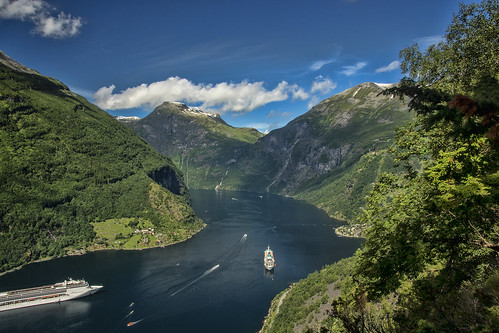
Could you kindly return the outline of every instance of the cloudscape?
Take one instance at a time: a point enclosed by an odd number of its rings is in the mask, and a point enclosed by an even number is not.
[[[213,1],[178,2],[150,1],[145,4],[129,0],[121,1],[119,5],[100,1],[0,0],[0,22],[2,30],[11,32],[2,36],[2,48],[5,53],[44,74],[53,76],[67,83],[72,90],[83,95],[113,115],[143,117],[164,101],[181,102],[224,115],[224,119],[234,126],[260,125],[258,129],[263,132],[282,126],[320,101],[362,82],[394,83],[401,79],[399,50],[416,42],[425,47],[439,42],[452,15],[458,8],[457,2],[449,0],[436,2],[427,0],[411,3],[388,1],[370,1],[322,0],[309,3],[298,1],[277,2],[257,1],[248,3]],[[267,116],[271,112],[288,115],[271,122]]]

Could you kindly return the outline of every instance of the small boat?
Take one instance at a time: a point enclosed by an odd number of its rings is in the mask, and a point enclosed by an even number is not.
[[[264,265],[266,269],[266,270],[271,271],[274,269],[275,265],[275,261],[274,257],[273,252],[270,248],[270,246],[268,246],[267,250],[264,251]]]
[[[143,320],[144,319],[139,319],[141,320],[129,322],[127,325],[127,327],[130,327],[136,324],[137,324]]]

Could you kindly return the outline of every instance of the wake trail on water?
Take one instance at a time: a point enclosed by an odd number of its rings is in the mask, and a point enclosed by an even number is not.
[[[139,323],[145,319],[144,317],[143,319],[141,319],[137,321],[133,321],[128,323],[127,326],[128,327],[135,325]]]
[[[131,320],[141,311],[136,311],[137,304],[150,303],[152,300],[172,291],[180,287],[180,288],[169,295],[173,297],[187,289],[214,272],[225,266],[237,257],[237,254],[245,247],[248,235],[244,234],[237,242],[216,259],[212,261],[213,267],[204,271],[200,276],[193,275],[188,279],[184,279],[184,281],[173,285],[166,290],[160,291],[151,296],[144,296],[139,299],[136,299],[121,310],[121,316],[117,315],[116,322],[122,324],[125,319]],[[147,316],[135,321],[131,321],[125,326],[133,326],[149,317],[155,317],[159,309],[155,309]],[[159,285],[168,284],[180,280],[176,277],[175,279],[159,283]],[[169,273],[172,268],[181,266],[179,262],[173,266],[167,267],[166,272]],[[116,326],[118,330],[120,325]],[[154,284],[158,286],[158,282]]]
[[[127,318],[134,313],[134,310],[132,310],[121,320],[123,320]]]
[[[186,285],[169,296],[173,296],[189,287],[204,277],[210,274],[214,271],[220,267],[220,265],[225,266],[232,260],[233,260],[244,246],[246,242],[247,238],[247,234],[244,234],[238,242],[213,261],[213,263],[218,263],[210,269],[206,271],[199,277],[186,284]],[[171,287],[170,290],[177,287],[183,283],[181,283]]]
[[[174,296],[180,292],[184,290],[198,281],[204,277],[210,274],[214,271],[220,267],[220,265],[218,264],[216,265],[210,269],[204,272],[201,276],[197,278],[180,289],[169,296]]]
[[[177,264],[166,266],[168,267],[162,267],[156,271],[147,275],[141,279],[137,281],[137,283],[147,287],[149,280],[150,282],[152,278],[158,276],[162,276],[166,274],[170,275],[172,273],[180,267],[180,262],[175,263]]]
[[[165,293],[169,293],[178,288],[181,288],[170,294],[170,297],[174,296],[178,294],[221,267],[226,267],[230,262],[236,258],[238,254],[245,246],[248,235],[244,234],[236,243],[227,250],[224,251],[223,254],[211,261],[213,266],[205,271],[200,275],[192,275],[188,278],[183,279],[179,277],[173,279],[167,279],[162,282],[153,283],[156,288],[162,285],[170,284],[170,287],[163,291],[159,291],[153,295],[140,298],[142,302],[146,301],[150,301],[155,298],[160,297]],[[171,268],[180,267],[179,262],[175,265],[167,268],[165,272],[169,273]],[[149,284],[145,281],[144,281],[147,286]]]

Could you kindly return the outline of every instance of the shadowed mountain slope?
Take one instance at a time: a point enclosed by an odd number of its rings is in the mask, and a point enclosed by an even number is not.
[[[110,219],[133,218],[147,221],[164,234],[165,243],[179,241],[173,237],[184,229],[186,235],[200,229],[203,225],[191,209],[189,196],[181,174],[171,161],[157,152],[140,137],[84,98],[72,92],[62,82],[40,75],[0,53],[0,272],[40,258],[63,255],[69,252],[95,245],[96,234],[91,223]]]

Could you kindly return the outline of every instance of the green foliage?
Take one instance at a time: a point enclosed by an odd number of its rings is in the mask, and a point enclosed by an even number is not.
[[[331,216],[338,219],[346,221],[355,221],[360,211],[366,204],[365,200],[378,176],[383,172],[393,171],[393,158],[389,155],[385,149],[372,152],[362,155],[359,160],[354,160],[344,166],[340,166],[328,174],[328,177],[321,177],[320,180],[312,179],[304,183],[297,191],[296,198],[306,201],[324,210]]]
[[[186,183],[193,188],[214,188],[260,192],[268,191],[279,194],[291,195],[320,207],[333,216],[352,221],[361,207],[365,205],[365,198],[379,173],[391,169],[385,150],[391,145],[394,128],[413,117],[407,110],[407,105],[397,99],[380,95],[383,88],[373,83],[365,83],[338,94],[322,102],[305,114],[292,121],[286,127],[273,131],[265,136],[255,130],[231,127],[220,118],[193,110],[184,105],[165,102],[142,120],[126,123],[159,151],[172,159],[184,174]]]
[[[180,204],[185,215],[177,214],[179,221],[199,228],[202,224],[192,219],[193,211],[186,208],[189,198],[179,173],[170,161],[156,152],[130,130],[121,125],[105,112],[70,91],[60,82],[40,75],[14,71],[0,63],[0,272],[40,258],[64,255],[68,249],[84,248],[93,242],[95,233],[90,223],[115,218],[141,217],[150,219],[158,229],[171,227],[165,214],[160,214],[152,207],[148,196],[152,173],[161,170],[169,170],[177,185],[169,189],[178,194],[174,200]]]
[[[294,284],[284,292],[277,295],[273,300],[268,316],[266,317],[262,332],[291,332],[299,326],[303,326],[303,331],[307,327],[313,327],[321,323],[315,318],[320,318],[328,320],[326,313],[319,315],[320,311],[319,308],[321,304],[330,304],[330,298],[327,292],[334,296],[335,294],[339,293],[339,288],[345,289],[349,282],[353,269],[353,258],[349,258],[340,261],[332,265],[325,266],[322,270],[312,273],[306,278],[301,280]],[[313,315],[317,313],[317,317]]]
[[[383,174],[376,182],[361,220],[368,226],[366,240],[362,249],[357,255],[355,288],[335,303],[334,315],[348,331],[399,331],[432,332],[449,331],[458,332],[490,332],[497,322],[498,291],[497,286],[499,240],[497,179],[499,174],[497,120],[499,85],[496,79],[499,71],[497,64],[489,66],[483,63],[492,59],[476,59],[472,48],[485,46],[483,53],[497,59],[497,1],[484,1],[480,4],[461,5],[459,14],[455,16],[445,41],[423,54],[415,52],[414,46],[401,52],[404,59],[404,69],[419,82],[408,79],[386,93],[410,97],[409,106],[418,113],[415,122],[398,130],[393,151],[395,159],[405,172]],[[392,312],[377,311],[376,315],[386,319],[385,323],[365,320],[370,317],[368,306],[385,302],[392,298]],[[495,45],[488,44],[487,38],[495,38]],[[470,95],[453,95],[457,92]]]
[[[444,40],[437,45],[432,45],[422,54],[417,44],[401,51],[400,55],[403,60],[401,65],[402,71],[411,78],[425,85],[452,93],[469,94],[481,78],[490,77],[498,79],[499,67],[497,60],[499,56],[499,4],[497,0],[485,0],[480,3],[460,4],[460,10],[454,17],[452,23],[448,28]]]
[[[499,215],[499,168],[498,153],[499,137],[497,129],[499,103],[498,30],[498,1],[484,0],[479,4],[461,5],[442,43],[429,49],[423,54],[414,46],[402,51],[403,69],[412,78],[403,80],[398,87],[387,89],[386,94],[409,97],[409,106],[418,114],[413,122],[398,129],[392,150],[393,158],[400,168],[395,172],[383,172],[375,183],[360,221],[367,226],[366,241],[354,257],[349,276],[339,281],[342,295],[332,302],[331,319],[323,329],[338,332],[495,332],[499,326]]]
[[[150,220],[133,218],[122,218],[118,219],[109,219],[105,221],[92,223],[96,236],[97,243],[108,248],[122,248],[126,249],[145,248],[150,246],[171,244],[170,243],[168,235],[156,231],[155,226]]]
[[[459,291],[472,281],[484,279],[497,270],[499,243],[498,211],[497,180],[498,168],[497,137],[491,129],[496,126],[497,103],[493,108],[487,100],[481,102],[462,97],[454,98],[451,102],[445,93],[439,95],[438,91],[407,82],[398,89],[406,89],[418,98],[411,101],[419,116],[417,122],[409,127],[400,130],[395,151],[397,160],[404,165],[405,173],[383,175],[378,181],[368,200],[369,204],[362,219],[369,227],[365,245],[359,256],[358,272],[370,298],[376,299],[394,292],[406,295],[401,289],[408,288],[410,296],[399,298],[399,304],[407,310],[405,315],[399,314],[399,320],[410,326],[424,325],[425,329],[442,330],[459,330],[460,324],[454,317],[435,316],[434,320],[421,321],[427,311],[442,312],[453,297],[466,297]],[[473,318],[479,325],[488,325],[481,311]],[[471,113],[469,105],[473,106]]]

